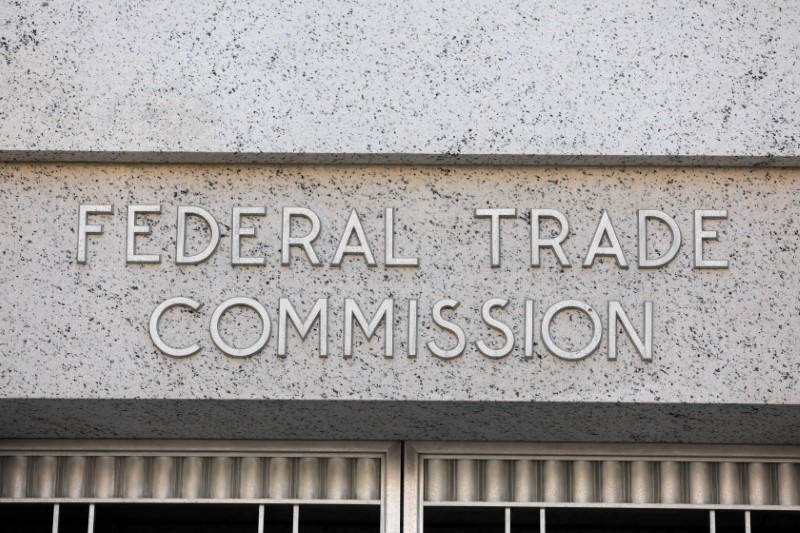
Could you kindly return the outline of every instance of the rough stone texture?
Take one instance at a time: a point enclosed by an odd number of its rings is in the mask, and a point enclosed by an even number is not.
[[[327,440],[451,440],[577,442],[800,444],[800,409],[795,405],[677,404],[499,402],[292,400],[151,400],[1,399],[0,404],[0,436],[11,439],[32,438],[278,439]]]
[[[244,438],[474,438],[564,440],[798,442],[800,302],[798,298],[800,171],[766,169],[455,167],[100,165],[5,165],[0,170],[0,403],[0,435],[7,437],[141,436],[214,438],[229,433]],[[535,357],[522,358],[524,298],[534,299],[537,325],[548,306],[562,299],[581,299],[596,307],[603,321],[603,342],[594,354],[580,362],[559,360],[544,349],[537,326]],[[246,360],[227,357],[214,347],[208,333],[209,318],[220,301],[235,296],[251,296],[264,304],[272,318],[272,336],[264,351]],[[175,265],[175,218],[178,204],[206,207],[222,225],[222,241],[212,259],[200,265]],[[661,269],[642,270],[637,267],[636,209],[661,209],[677,219],[684,242],[675,260]],[[305,314],[316,298],[330,298],[330,357],[318,357],[316,328],[304,342],[291,330],[288,357],[276,357],[278,298],[287,297]],[[382,330],[368,343],[357,327],[354,358],[342,358],[343,299],[353,297],[369,315],[385,297],[396,299],[394,359],[384,358]],[[280,207],[311,206],[321,217],[322,233],[315,247],[325,266],[312,268],[296,250],[290,267],[280,267]],[[645,363],[623,335],[617,361],[607,361],[607,300],[619,300],[641,331],[643,300],[654,301],[654,361]],[[573,268],[561,269],[547,251],[540,269],[530,268],[530,207],[561,209],[571,222],[571,234],[564,247]],[[161,333],[174,346],[200,342],[203,351],[186,359],[173,359],[157,352],[147,333],[148,316],[163,299],[178,295],[193,297],[205,305],[198,313],[174,311],[164,317]],[[729,209],[729,220],[706,223],[720,232],[720,241],[707,244],[706,257],[729,259],[727,270],[692,270],[692,209]],[[467,351],[450,362],[433,357],[425,346],[430,339],[449,347],[454,339],[430,323],[433,302],[448,297],[462,302],[453,319],[467,331]],[[162,253],[161,265],[125,265],[125,224],[128,204],[162,204],[163,214],[141,219],[153,226],[153,236],[138,239],[139,253]],[[355,256],[336,269],[329,265],[351,207],[357,208],[379,266],[370,268]],[[480,354],[473,343],[480,339],[497,348],[503,341],[480,320],[480,304],[491,297],[509,298],[509,308],[494,314],[512,326],[517,338],[514,352],[496,361]],[[600,257],[592,268],[579,267],[604,208],[609,212],[631,267],[624,271],[611,259]],[[257,227],[257,238],[243,240],[244,255],[265,255],[266,267],[230,266],[232,206],[267,206],[266,218],[248,218],[245,225]],[[90,219],[105,226],[105,235],[89,237],[87,265],[76,263],[78,212],[80,203],[114,203],[115,214]],[[489,222],[473,216],[477,207],[515,207],[518,219],[502,221],[502,267],[489,267]],[[396,207],[398,253],[420,257],[420,269],[383,267],[383,209]],[[248,345],[261,331],[254,317],[239,309],[223,321],[223,336],[238,346]],[[582,318],[567,313],[555,322],[554,337],[565,346],[580,346],[590,335]],[[407,298],[419,298],[419,357],[407,358]],[[202,232],[191,224],[190,250],[202,249]],[[654,226],[654,253],[662,253],[668,244]]]
[[[396,161],[431,162],[449,154],[463,154],[465,162],[596,162],[664,162],[713,163],[730,158],[741,163],[797,164],[800,156],[800,63],[799,5],[791,0],[699,3],[690,1],[550,2],[312,2],[106,2],[5,2],[0,9],[0,154],[5,159],[47,159],[191,161]]]

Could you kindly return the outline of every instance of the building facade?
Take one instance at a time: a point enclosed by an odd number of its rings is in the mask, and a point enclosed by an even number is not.
[[[798,255],[800,251],[800,90],[798,8],[790,2],[701,4],[688,2],[540,3],[376,2],[262,3],[238,1],[223,3],[55,3],[2,5],[0,117],[0,244],[0,529],[11,531],[427,531],[661,531],[780,532],[800,530],[800,439]]]

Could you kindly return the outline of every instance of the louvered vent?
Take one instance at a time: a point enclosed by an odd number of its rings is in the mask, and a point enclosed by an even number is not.
[[[639,504],[662,505],[689,504],[704,505],[797,506],[800,502],[800,475],[797,463],[687,461],[551,460],[518,460],[461,458],[455,459],[432,459],[425,459],[424,478],[424,501],[429,503],[450,502],[502,502]]]
[[[209,499],[329,501],[333,500],[375,502],[380,501],[380,459],[359,457],[330,457],[128,456],[105,455],[101,456],[27,456],[17,455],[0,457],[0,497],[11,499],[128,500],[186,500]]]

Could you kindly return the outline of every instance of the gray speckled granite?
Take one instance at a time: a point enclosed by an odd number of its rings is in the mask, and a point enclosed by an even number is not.
[[[63,159],[141,160],[141,153],[165,162],[177,154],[190,160],[249,160],[262,162],[295,160],[391,162],[395,153],[423,163],[458,154],[482,163],[503,162],[590,163],[609,155],[614,161],[703,162],[705,157],[740,158],[739,162],[798,164],[800,153],[800,65],[800,34],[797,30],[800,6],[791,0],[698,3],[690,1],[550,2],[390,2],[386,1],[268,2],[238,0],[219,3],[184,0],[158,3],[93,1],[83,2],[5,2],[0,13],[0,157],[8,159]]]
[[[301,422],[308,412],[330,412],[330,428],[308,430],[307,435],[391,438],[393,429],[385,425],[397,415],[397,436],[436,439],[438,426],[449,428],[440,438],[514,438],[626,440],[727,440],[797,442],[800,317],[797,266],[800,262],[800,170],[763,169],[456,167],[100,165],[5,165],[0,168],[0,366],[1,434],[8,436],[73,436],[95,434],[133,435],[140,422],[143,434],[179,435],[212,438],[221,426],[243,437],[274,433],[286,438],[320,421]],[[642,362],[625,339],[617,362],[606,360],[606,333],[598,352],[582,362],[562,361],[545,352],[537,335],[537,355],[528,361],[521,358],[522,301],[535,299],[538,318],[555,301],[575,297],[595,305],[606,321],[605,301],[617,298],[639,326],[643,299],[655,301],[654,361]],[[347,259],[341,268],[311,267],[297,257],[291,267],[280,267],[279,208],[291,205],[312,206],[322,219],[323,231],[316,246],[323,261],[329,262],[350,208],[358,207],[376,257],[383,258],[383,208],[398,208],[398,251],[420,257],[420,269],[366,268],[358,259]],[[530,207],[561,208],[571,221],[572,233],[564,248],[574,264],[584,255],[602,208],[609,211],[632,268],[621,271],[613,261],[599,259],[593,268],[559,269],[548,254],[540,271],[529,268]],[[233,295],[260,299],[273,318],[273,335],[264,352],[243,361],[226,357],[213,347],[206,328],[214,306]],[[381,356],[381,339],[365,344],[358,332],[354,358],[342,358],[342,299],[352,297],[372,313],[378,300],[392,296],[398,301],[396,355],[391,361]],[[330,297],[330,356],[322,361],[316,354],[316,331],[302,345],[293,334],[287,358],[276,357],[277,300],[286,295],[306,313],[313,298]],[[645,271],[636,268],[636,209],[657,208],[675,216],[685,240],[677,259],[662,269]],[[175,266],[175,212],[184,204],[201,205],[221,220],[223,237],[217,253],[203,265]],[[196,315],[176,313],[164,319],[164,337],[177,344],[196,338],[204,351],[184,360],[160,355],[147,335],[148,314],[165,298],[180,295],[196,298],[207,306]],[[452,361],[437,360],[422,346],[426,340],[449,341],[443,332],[431,328],[429,310],[435,300],[455,296],[463,303],[456,316],[471,341],[464,356]],[[709,224],[720,230],[721,242],[710,246],[709,256],[730,259],[729,270],[691,270],[691,213],[694,208],[729,209],[728,221]],[[245,245],[246,253],[266,255],[266,267],[230,267],[230,213],[233,205],[267,206],[268,217],[258,222],[258,239]],[[165,255],[161,265],[125,265],[125,207],[133,203],[163,203],[163,215],[151,219],[154,236],[141,240],[140,251]],[[506,359],[491,360],[478,353],[472,341],[499,342],[480,321],[478,307],[491,296],[512,300],[505,316],[517,335],[517,349]],[[115,203],[116,215],[92,219],[105,224],[107,234],[90,239],[88,264],[77,264],[75,251],[79,203]],[[475,207],[517,207],[520,219],[503,221],[503,267],[489,268],[488,221],[473,219]],[[405,356],[405,298],[420,298],[420,354],[415,360]],[[253,338],[256,322],[242,314],[224,330],[237,344]],[[578,323],[563,319],[554,329],[561,340],[580,340]],[[193,410],[166,413],[156,400],[188,401]],[[367,420],[383,421],[372,433],[361,429],[362,407]],[[617,403],[667,406],[654,410],[634,406],[616,410]],[[216,425],[231,406],[231,423],[245,426]],[[664,426],[673,405],[682,414]],[[262,409],[266,419],[249,428]],[[420,406],[400,417],[406,404]],[[571,408],[584,416],[570,419]]]

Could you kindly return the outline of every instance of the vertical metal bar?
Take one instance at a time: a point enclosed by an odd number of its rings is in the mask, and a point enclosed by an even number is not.
[[[292,529],[292,533],[299,533],[299,505],[295,504],[293,507]]]
[[[210,461],[209,490],[210,497],[218,499],[223,499],[230,498],[232,494],[232,486],[233,460],[229,457],[215,457]]]
[[[449,461],[442,459],[428,459],[424,460],[425,476],[424,493],[425,501],[434,502],[450,501],[453,499],[450,493]]]
[[[782,463],[778,465],[778,504],[787,506],[800,504],[800,484],[798,481],[798,470],[796,464],[788,463]]]
[[[660,503],[665,504],[670,504],[683,503],[681,492],[681,471],[680,464],[674,461],[662,461],[659,467],[660,489]]]
[[[514,495],[514,500],[520,502],[529,502],[536,501],[537,495],[536,478],[537,480],[536,463],[530,460],[516,460],[514,467],[514,485],[513,489]]]
[[[734,462],[723,462],[719,464],[718,471],[719,503],[726,505],[733,505],[741,503],[741,474],[739,468],[739,464]]]
[[[751,522],[751,515],[750,511],[745,511],[744,520],[745,518],[745,533],[752,533]]]
[[[594,484],[593,465],[590,461],[582,460],[577,460],[572,462],[572,502],[577,503],[590,503],[594,501],[593,488]]]
[[[546,515],[545,508],[540,508],[540,533],[546,533]]]
[[[62,495],[72,499],[78,499],[84,496],[84,479],[86,467],[86,457],[80,456],[71,456],[66,458],[63,476],[60,484],[62,485]]]
[[[562,461],[558,460],[548,460],[544,462],[543,473],[543,498],[545,502],[563,502],[567,500],[566,490],[567,484],[566,464]]]
[[[94,459],[94,476],[92,490],[92,495],[96,498],[110,498],[114,497],[115,487],[115,478],[116,474],[115,469],[115,457],[111,456],[101,456]]]
[[[327,459],[326,472],[326,484],[324,498],[332,500],[349,499],[351,490],[349,486],[350,472],[352,464],[350,460],[342,457],[332,457]]]
[[[264,533],[265,506],[262,503],[258,508],[258,530],[257,528],[258,533]]]
[[[176,460],[172,457],[166,456],[156,457],[153,460],[152,481],[151,479],[150,493],[151,497],[159,499],[164,499],[172,497],[175,477],[174,473]]]
[[[403,457],[402,464],[403,472],[402,483],[396,478],[397,485],[402,487],[402,500],[397,498],[399,504],[403,504],[396,507],[398,515],[402,512],[403,520],[402,533],[421,533],[423,529],[423,510],[422,501],[427,489],[424,481],[423,462],[417,450],[412,443],[407,442],[403,443]],[[400,527],[391,531],[383,531],[380,533],[400,533]]]
[[[303,499],[320,499],[320,461],[318,458],[304,457],[298,460],[297,493],[297,497]]]
[[[619,461],[602,461],[601,472],[602,501],[606,503],[622,503],[624,495],[624,472],[622,463]]]
[[[60,504],[54,504],[53,510],[53,514],[52,533],[58,533],[59,527]]]
[[[274,457],[269,460],[269,488],[267,492],[269,499],[290,499],[292,491],[292,463],[289,458],[279,457]]]
[[[479,500],[480,492],[480,464],[477,460],[471,459],[458,459],[456,462],[456,501],[463,502],[473,502]]]
[[[2,495],[7,498],[15,498],[13,499],[25,498],[27,486],[28,462],[28,457],[24,456],[14,456],[6,458],[5,469],[3,473],[4,479],[0,479],[0,484],[2,484],[4,489]]]
[[[355,482],[356,486],[355,495],[356,499],[363,500],[375,500],[382,498],[381,481],[381,467],[380,460],[376,458],[359,458],[356,462],[356,477]]]
[[[767,505],[771,503],[770,485],[769,466],[765,463],[750,463],[748,466],[748,495],[749,493],[748,503],[752,505]]]
[[[509,500],[510,475],[509,462],[504,460],[490,460],[485,461],[484,472],[484,500],[491,502],[504,502]]]
[[[511,533],[511,510],[508,506],[505,509],[505,533]]]
[[[43,456],[36,458],[36,467],[34,483],[36,488],[35,494],[41,498],[51,498],[55,496],[57,465],[57,459],[52,456]]]
[[[123,476],[124,484],[123,493],[126,498],[134,499],[143,497],[145,488],[146,470],[146,464],[147,458],[140,456],[130,456],[125,458],[123,465]]]
[[[242,457],[239,462],[239,498],[260,498],[262,495],[263,463],[262,459],[258,457]]]
[[[696,504],[707,504],[712,503],[712,471],[710,462],[700,461],[689,463],[689,503]]]
[[[633,503],[654,503],[654,481],[655,483],[653,464],[645,461],[633,461],[630,465],[630,501]]]
[[[709,510],[709,532],[712,533],[716,533],[716,528],[715,511],[711,510],[710,512]]]
[[[196,499],[201,497],[203,485],[203,457],[190,456],[182,459],[181,472],[181,483],[180,492],[181,498],[188,499]]]
[[[380,533],[401,533],[401,526],[403,487],[404,483],[410,483],[416,488],[415,477],[403,481],[402,473],[403,463],[402,457],[403,447],[399,442],[390,446],[381,462],[382,477],[380,491],[382,519]]]
[[[95,511],[95,505],[90,503],[89,507],[88,520],[87,533],[94,533]]]

